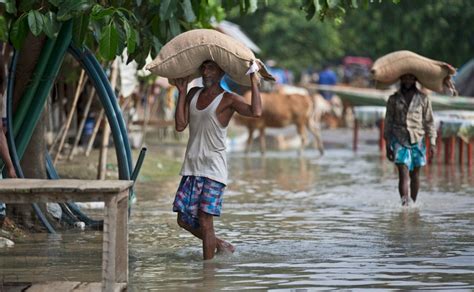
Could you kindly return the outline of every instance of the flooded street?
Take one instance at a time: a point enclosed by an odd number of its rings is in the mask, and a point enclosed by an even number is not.
[[[331,150],[321,159],[316,152],[310,150],[300,159],[295,152],[269,152],[264,159],[255,153],[247,157],[242,154],[230,154],[229,162],[231,181],[224,198],[223,216],[215,222],[218,236],[231,241],[238,248],[234,255],[221,255],[205,265],[201,260],[201,242],[177,227],[175,216],[170,210],[178,179],[165,185],[141,184],[142,198],[135,207],[130,236],[131,272],[131,286],[134,291],[199,289],[206,290],[243,290],[247,289],[278,290],[301,288],[391,288],[414,289],[421,287],[446,290],[456,288],[470,290],[474,288],[474,192],[473,183],[466,171],[432,167],[427,175],[423,175],[419,203],[408,208],[401,208],[397,188],[397,176],[391,164],[380,160],[376,146],[368,146],[355,155],[349,150]]]
[[[203,264],[200,241],[179,228],[171,206],[179,180],[178,176],[159,182],[143,178],[137,187],[138,200],[133,209],[130,224],[129,248],[130,258],[130,291],[239,290],[268,290],[281,291],[300,288],[395,289],[415,289],[419,288],[447,290],[458,289],[469,291],[474,289],[474,176],[466,169],[431,166],[422,175],[422,184],[418,203],[407,208],[401,208],[397,188],[397,175],[391,163],[381,159],[375,145],[365,145],[356,155],[349,149],[329,149],[321,159],[316,151],[309,150],[300,158],[295,151],[270,152],[263,158],[258,154],[229,153],[230,183],[224,197],[223,216],[215,221],[218,236],[232,242],[237,249],[234,255],[221,255]],[[82,233],[76,232],[56,236],[38,235],[38,242],[17,242],[14,248],[1,250],[1,274],[4,281],[63,279],[100,282],[101,233],[92,231]]]

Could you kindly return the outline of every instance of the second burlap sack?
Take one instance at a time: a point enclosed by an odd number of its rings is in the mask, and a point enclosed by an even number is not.
[[[196,29],[180,34],[167,43],[160,51],[157,57],[149,64],[145,68],[158,75],[168,78],[172,84],[174,79],[188,77],[192,79],[200,77],[199,67],[205,60],[213,60],[236,82],[242,85],[250,86],[250,78],[245,74],[254,60],[260,67],[259,73],[264,79],[275,80],[268,72],[262,62],[256,58],[252,51],[240,42],[231,37],[212,29]]]
[[[450,77],[455,73],[455,69],[450,65],[444,62],[433,60],[422,56],[410,51],[403,50],[388,54],[376,60],[372,67],[371,71],[374,79],[375,80],[384,84],[392,84],[398,81],[401,76],[405,74],[412,74],[416,76],[419,82],[425,87],[436,92],[454,95],[455,90]]]

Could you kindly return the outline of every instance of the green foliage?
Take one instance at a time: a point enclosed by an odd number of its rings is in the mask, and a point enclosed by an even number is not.
[[[73,41],[75,44],[80,46],[84,43],[88,29],[90,21],[90,14],[85,14],[74,18],[73,23]]]
[[[44,22],[43,30],[46,35],[50,38],[55,38],[57,35],[59,31],[59,26],[58,22],[56,18],[56,14],[50,11],[49,11],[44,15],[43,16],[43,24]]]
[[[405,49],[413,51],[430,58],[445,61],[458,67],[474,57],[474,31],[470,28],[474,27],[474,2],[467,0],[459,0],[441,1],[431,0],[429,1],[400,1],[399,5],[393,6],[386,2],[371,4],[366,10],[362,9],[350,11],[345,18],[341,30],[341,35],[345,42],[345,48],[346,54],[365,55],[376,58],[393,51]]]
[[[57,18],[60,21],[66,21],[74,17],[88,12],[90,8],[93,4],[93,0],[65,0],[61,2],[60,2],[58,7]]]
[[[28,25],[27,14],[22,14],[21,16],[14,21],[11,28],[9,37],[12,43],[16,48],[20,48],[22,45],[27,35],[28,31]]]
[[[42,15],[39,11],[35,10],[32,10],[28,12],[28,24],[30,29],[33,34],[33,35],[37,36],[43,31],[44,23],[43,17]]]
[[[195,28],[210,28],[212,20],[221,21],[232,9],[237,9],[240,15],[258,12],[261,7],[264,11],[269,5],[270,1],[264,0],[103,0],[99,1],[89,0],[24,0],[20,1],[10,0],[1,0],[0,5],[0,40],[10,39],[16,48],[20,48],[29,31],[36,36],[43,33],[52,38],[56,37],[61,23],[73,18],[74,32],[73,41],[77,46],[85,45],[98,52],[103,61],[109,61],[121,54],[126,47],[129,55],[128,61],[134,60],[138,62],[139,66],[143,66],[148,55],[156,56],[164,43],[183,31]],[[306,29],[300,9],[306,12],[306,18],[311,19],[315,16],[322,20],[328,17],[337,19],[343,16],[348,8],[356,7],[361,3],[367,5],[368,0],[286,0],[272,2],[274,7],[282,5],[285,13],[290,12],[298,28]],[[321,47],[327,47],[325,39],[339,41],[331,31],[317,27],[314,21],[310,24],[315,27],[316,33],[311,37],[320,39]],[[273,36],[276,40],[283,36],[284,26],[279,24],[273,28],[267,27],[266,32],[274,31]],[[301,58],[308,61],[318,60],[324,54],[316,53],[314,58],[309,53],[304,53]],[[291,47],[293,54],[287,54],[288,62],[294,57],[298,42]],[[337,46],[331,56],[338,56],[342,53]],[[300,35],[299,43],[303,42],[304,35]],[[284,46],[286,42],[282,40],[277,44]],[[277,50],[271,54],[281,54]]]
[[[301,9],[306,12],[306,19],[311,20],[315,16],[322,21],[327,18],[335,19],[337,23],[341,22],[346,13],[347,9],[351,9],[358,8],[361,2],[365,8],[369,5],[369,0],[302,0],[302,4]],[[393,4],[399,2],[399,0],[392,0]],[[382,3],[382,0],[378,1]]]
[[[333,21],[328,21],[322,22],[315,19],[308,20],[295,8],[294,1],[290,0],[280,0],[277,5],[270,5],[256,11],[254,15],[242,16],[235,14],[229,19],[239,24],[246,33],[258,44],[262,51],[259,57],[263,59],[273,59],[277,61],[277,66],[289,69],[297,73],[310,67],[315,66],[320,66],[321,63],[337,59],[343,56],[343,42],[338,32],[338,25]],[[316,1],[312,4],[320,2]]]
[[[278,3],[273,2],[257,11],[251,16],[240,16],[239,9],[232,10],[230,20],[239,24],[246,33],[258,44],[262,51],[258,57],[265,59],[273,59],[277,61],[277,66],[293,70],[296,74],[309,67],[320,68],[325,62],[339,62],[342,57],[347,55],[366,56],[374,59],[393,51],[407,49],[431,58],[446,61],[458,67],[473,57],[474,41],[474,31],[469,27],[474,27],[474,2],[467,0],[452,0],[448,3],[434,0],[416,1],[407,0],[395,5],[398,1],[342,1],[304,0],[301,7],[312,19],[307,22],[295,8],[295,0],[279,0]],[[321,22],[321,17],[326,18]]]
[[[11,14],[16,15],[17,12],[15,0],[6,0],[5,3],[4,2],[6,12]]]
[[[7,26],[7,21],[5,17],[1,15],[0,16],[0,40],[1,42],[5,42],[8,41]]]
[[[117,53],[118,47],[119,34],[118,33],[116,27],[111,24],[110,24],[106,26],[102,29],[100,41],[99,51],[102,57],[105,59],[111,60],[114,59]]]

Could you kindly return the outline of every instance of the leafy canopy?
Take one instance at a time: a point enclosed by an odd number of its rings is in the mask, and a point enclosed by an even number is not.
[[[144,65],[146,57],[150,54],[153,58],[157,55],[163,44],[183,31],[195,28],[206,28],[211,27],[211,22],[223,20],[229,11],[235,8],[243,15],[254,12],[270,3],[277,4],[277,0],[125,0],[103,0],[99,1],[87,0],[0,0],[0,41],[10,41],[16,48],[20,48],[29,32],[37,36],[43,33],[50,38],[56,37],[62,22],[72,20],[74,25],[73,41],[79,46],[85,44],[90,48],[97,51],[102,59],[109,61],[121,54],[127,48],[129,59],[137,61],[140,66]],[[355,8],[368,5],[369,0],[293,0],[293,9],[309,20],[315,17],[320,19],[329,18],[341,19],[348,8]]]

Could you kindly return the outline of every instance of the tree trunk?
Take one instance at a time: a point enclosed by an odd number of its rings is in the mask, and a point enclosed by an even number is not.
[[[45,37],[35,37],[30,34],[25,41],[18,60],[15,78],[13,109],[15,111],[31,79],[45,41]],[[45,135],[46,115],[44,111],[38,123],[23,157],[21,160],[21,165],[25,178],[47,178],[45,159],[45,152],[46,148],[45,141]],[[7,215],[18,224],[28,229],[37,230],[41,229],[39,221],[34,213],[30,204],[9,204],[7,208]],[[45,204],[40,204],[40,207],[45,214]]]

